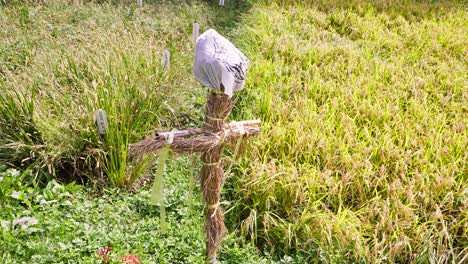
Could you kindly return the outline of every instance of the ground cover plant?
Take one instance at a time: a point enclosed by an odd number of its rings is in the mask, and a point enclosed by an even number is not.
[[[188,199],[187,190],[190,183],[187,164],[193,164],[186,159],[169,162],[168,192],[166,204],[168,204],[167,219],[167,234],[160,233],[159,207],[148,203],[151,194],[148,187],[136,193],[131,193],[117,189],[108,189],[99,194],[75,184],[61,184],[53,180],[44,187],[31,185],[30,175],[11,169],[2,168],[0,175],[0,206],[0,263],[74,263],[103,263],[98,254],[100,249],[111,248],[109,255],[110,263],[122,263],[124,256],[136,256],[143,263],[204,263],[204,217],[199,213],[202,209],[202,200],[195,195],[195,200]],[[220,251],[220,260],[226,263],[266,263],[267,259],[259,258],[253,245],[243,242],[238,234],[232,233],[225,241],[225,245]]]
[[[6,263],[26,262],[43,263],[69,262],[96,263],[98,248],[111,245],[114,261],[126,254],[136,254],[145,263],[203,262],[202,206],[198,195],[190,204],[186,199],[191,166],[197,171],[197,165],[185,158],[175,162],[167,173],[169,234],[162,239],[159,235],[158,209],[150,206],[140,164],[126,164],[128,143],[139,140],[162,128],[199,126],[202,122],[205,92],[192,76],[193,46],[190,40],[192,23],[198,21],[203,30],[213,27],[231,39],[252,61],[245,90],[240,93],[232,117],[238,119],[262,118],[264,136],[247,145],[238,165],[232,167],[225,184],[226,216],[231,233],[221,251],[221,260],[227,263],[255,263],[262,262],[463,263],[468,254],[467,192],[468,48],[468,8],[462,1],[279,1],[226,1],[227,7],[218,8],[215,1],[146,1],[141,9],[129,1],[0,1],[0,102],[1,222],[0,259]],[[110,127],[105,137],[98,137],[93,122],[93,112],[101,108],[108,112]],[[171,51],[171,71],[164,71],[161,66],[161,53],[165,48]],[[28,215],[39,222],[23,228],[14,221]],[[71,179],[87,185],[85,189],[69,183]],[[192,202],[194,214],[189,216],[187,209]],[[134,192],[109,190],[110,186]]]

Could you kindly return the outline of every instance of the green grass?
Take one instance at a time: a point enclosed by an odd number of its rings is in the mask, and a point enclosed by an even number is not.
[[[0,212],[0,263],[21,263],[25,261],[29,263],[98,263],[97,250],[105,246],[112,246],[111,263],[121,263],[121,257],[128,254],[137,255],[143,263],[204,263],[204,213],[200,195],[195,195],[192,201],[188,201],[189,163],[187,158],[169,163],[167,182],[169,186],[167,190],[167,234],[161,234],[159,218],[159,207],[149,203],[151,193],[146,187],[135,193],[131,193],[114,189],[105,190],[101,193],[85,190],[83,186],[72,184],[65,185],[52,181],[44,188],[29,185],[29,174],[10,169],[0,173],[0,200],[2,208]],[[264,263],[268,261],[257,256],[254,246],[243,241],[235,231],[228,236],[220,252],[220,260],[224,263]],[[33,217],[38,220],[37,224],[28,226],[15,224],[15,220],[24,217]],[[192,205],[190,211],[188,204]]]
[[[41,188],[54,177],[59,180],[91,179],[90,184],[102,186],[109,184],[129,190],[138,178],[140,165],[125,163],[128,144],[149,136],[159,129],[201,125],[205,92],[192,76],[193,45],[190,41],[193,21],[200,22],[202,30],[213,27],[230,38],[252,61],[245,90],[238,94],[232,119],[262,118],[264,135],[248,145],[239,165],[235,165],[225,184],[224,198],[230,202],[225,214],[231,232],[222,249],[222,259],[228,263],[271,261],[280,259],[284,262],[443,263],[462,263],[468,252],[467,194],[468,46],[468,6],[462,1],[365,1],[227,1],[227,7],[220,9],[214,1],[146,1],[142,9],[127,1],[90,1],[77,5],[62,1],[16,1],[0,5],[0,162],[25,170],[26,182],[37,182],[31,193],[44,192]],[[1,217],[4,224],[28,213],[42,220],[50,232],[33,232],[34,239],[28,250],[26,236],[9,224],[3,246],[5,259],[30,261],[34,253],[46,259],[44,239],[70,246],[81,231],[85,232],[81,247],[66,246],[69,255],[52,255],[64,262],[78,259],[94,262],[96,248],[112,242],[116,254],[137,253],[150,262],[187,262],[191,253],[195,262],[202,261],[203,248],[202,219],[177,212],[185,208],[186,176],[170,185],[168,217],[169,233],[164,240],[132,223],[129,229],[122,225],[127,217],[145,227],[157,230],[159,212],[148,204],[148,192],[107,194],[100,198],[91,190],[77,192],[72,208],[91,207],[96,209],[70,217],[78,222],[82,215],[91,219],[90,232],[81,224],[66,232],[60,220],[67,212],[60,204],[68,199],[60,198],[55,207],[39,207],[22,215],[24,203],[11,204]],[[110,129],[104,139],[98,138],[91,114],[100,107],[109,114]],[[171,50],[171,70],[165,73],[160,66],[163,49]],[[175,181],[191,163],[183,159],[168,179]],[[235,246],[246,243],[241,236],[253,242],[266,259],[258,257],[251,246]],[[115,236],[106,235],[98,226],[115,226]],[[187,222],[201,229],[188,229],[177,221]],[[152,213],[140,214],[135,203]],[[193,211],[202,211],[198,197]],[[22,237],[17,243],[10,237]]]

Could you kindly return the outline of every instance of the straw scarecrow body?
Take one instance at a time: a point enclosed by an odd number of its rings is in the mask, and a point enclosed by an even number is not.
[[[246,73],[249,61],[234,45],[215,31],[210,29],[198,38],[194,71],[196,78],[205,86],[211,88],[207,101],[205,122],[203,128],[158,133],[156,137],[131,145],[130,152],[130,157],[136,157],[144,153],[156,152],[167,145],[167,140],[170,136],[169,148],[177,152],[201,152],[201,160],[203,164],[201,171],[201,189],[206,205],[206,212],[207,254],[209,263],[216,263],[216,254],[226,230],[224,223],[223,211],[220,205],[222,183],[224,179],[224,174],[221,162],[221,158],[224,144],[234,142],[240,138],[260,134],[260,120],[255,120],[226,123],[233,106],[231,98],[234,91],[242,90],[244,86]]]
[[[233,106],[231,99],[234,91],[242,90],[244,88],[246,72],[250,61],[229,41],[212,29],[204,33],[197,39],[196,54],[194,69],[195,77],[199,80],[201,84],[213,89],[208,99],[205,126],[207,130],[215,133],[223,131],[225,122]],[[207,224],[206,228],[207,236],[207,251],[210,262],[216,262],[216,252],[225,233],[224,219],[223,212],[219,204],[223,177],[223,171],[220,165],[223,145],[220,145],[202,154],[201,159],[203,163],[201,175],[201,185],[204,198],[207,204]]]

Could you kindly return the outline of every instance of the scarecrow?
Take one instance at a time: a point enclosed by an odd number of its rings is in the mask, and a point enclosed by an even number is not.
[[[246,72],[250,61],[234,45],[214,30],[210,29],[198,37],[197,41],[194,74],[201,84],[211,89],[210,90],[207,101],[205,122],[203,128],[188,129],[184,130],[158,133],[155,138],[145,140],[132,145],[130,149],[130,156],[135,157],[143,153],[156,153],[165,147],[179,153],[185,152],[190,153],[200,152],[203,165],[201,171],[201,188],[206,207],[206,249],[209,263],[216,263],[216,255],[222,239],[226,232],[223,211],[220,205],[220,196],[224,175],[221,160],[224,144],[229,144],[249,136],[260,134],[260,120],[253,120],[227,123],[227,119],[233,107],[232,95],[236,91],[243,90],[245,83]]]

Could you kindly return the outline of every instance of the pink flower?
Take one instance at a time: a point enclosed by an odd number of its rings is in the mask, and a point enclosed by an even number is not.
[[[107,247],[100,248],[97,253],[100,256],[98,257],[103,257],[108,255],[112,249],[111,247],[105,246]]]
[[[123,263],[128,264],[139,264],[140,262],[140,261],[137,256],[133,255],[127,255],[125,256],[124,256],[122,260],[123,260]]]
[[[103,258],[103,260],[104,264],[107,264],[109,260],[109,254],[112,249],[111,247],[105,246],[107,247],[99,248],[97,254],[98,254],[98,258]]]

